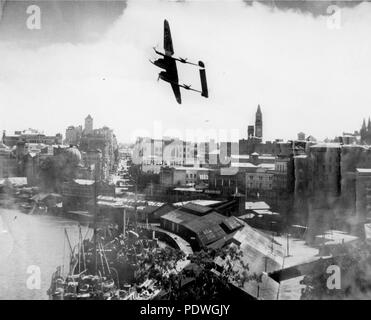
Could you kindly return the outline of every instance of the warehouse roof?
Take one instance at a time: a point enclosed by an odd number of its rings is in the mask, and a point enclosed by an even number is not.
[[[189,202],[182,207],[182,211],[185,211],[194,214],[198,215],[202,215],[212,211],[212,208],[202,205],[190,202]]]
[[[266,203],[262,201],[258,201],[256,202],[245,202],[245,209],[248,210],[269,210],[270,208],[270,206]]]
[[[243,223],[239,221],[236,217],[232,216],[224,220],[222,223],[229,231],[233,231],[237,229],[242,226],[243,226]]]
[[[177,224],[179,224],[195,233],[198,237],[202,245],[206,246],[222,238],[228,234],[221,228],[221,224],[225,221],[227,221],[225,225],[228,225],[230,229],[234,230],[238,228],[237,224],[233,222],[224,216],[214,211],[207,213],[206,215],[200,216],[184,211],[183,212],[183,208],[179,208],[162,216],[161,219],[167,220]]]
[[[196,204],[202,206],[214,206],[219,204],[223,202],[224,201],[218,200],[208,200],[198,199],[196,200],[185,201],[181,202],[173,203],[173,205],[177,207],[187,205],[185,204],[191,203]]]
[[[309,147],[311,148],[341,148],[341,147],[340,143],[318,143],[312,146]]]

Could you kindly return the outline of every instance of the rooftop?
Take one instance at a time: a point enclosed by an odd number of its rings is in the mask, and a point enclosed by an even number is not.
[[[233,231],[237,229],[242,226],[243,226],[243,224],[240,220],[233,216],[231,216],[224,220],[222,223],[229,231]]]
[[[308,156],[304,154],[300,155],[293,156],[295,157],[293,158],[304,159],[308,157]]]
[[[232,164],[231,162],[231,167],[236,167],[251,168],[255,168],[258,167],[253,164],[248,162],[244,163],[236,162],[238,163],[234,162]]]
[[[329,230],[324,233],[324,234],[316,236],[316,244],[331,245],[335,245],[340,244],[347,243],[358,240],[358,237],[354,236],[351,235],[345,232],[337,230]]]
[[[279,213],[273,212],[269,210],[253,210],[254,213],[258,215],[279,215]]]
[[[82,179],[74,179],[74,182],[78,183],[76,184],[85,185],[90,185],[94,184],[94,180]]]
[[[184,227],[194,232],[198,237],[202,244],[202,245],[206,246],[222,238],[228,234],[221,228],[220,224],[226,220],[226,217],[214,211],[208,213],[202,216],[198,216],[188,212],[183,211],[181,207],[162,216],[161,219],[167,220],[177,224],[180,224]],[[230,221],[226,223],[232,228],[238,227]]]
[[[371,174],[371,168],[356,168],[356,171],[359,173]]]
[[[279,296],[278,300],[300,300],[302,294],[301,292],[305,287],[305,285],[301,284],[302,279],[303,281],[304,275],[300,276],[281,281],[280,285]]]
[[[318,143],[312,146],[309,147],[311,148],[339,148],[340,150],[341,146],[340,143]]]
[[[250,272],[264,272],[262,271],[270,272],[281,269],[283,264],[284,256],[284,250],[281,244],[273,240],[275,239],[267,234],[257,230],[246,224],[243,228],[237,231],[233,238],[233,243],[239,246],[243,253],[242,260],[249,265]]]
[[[186,205],[186,204],[190,203],[195,204],[201,206],[213,206],[221,203],[224,201],[216,200],[204,200],[201,199],[197,200],[193,200],[182,202],[173,203],[173,205],[177,207]]]
[[[231,158],[232,159],[250,159],[250,156],[248,155],[233,155],[232,153]]]
[[[0,179],[0,185],[5,185],[3,184],[8,183],[14,186],[20,186],[27,185],[27,177],[7,177],[9,178]]]
[[[269,170],[274,170],[275,168],[275,164],[273,163],[262,163],[257,166],[260,168],[261,168]]]
[[[190,213],[199,215],[200,214],[205,214],[208,212],[212,211],[212,208],[202,205],[197,204],[192,202],[190,202],[186,204],[181,208],[182,210]]]
[[[269,210],[270,208],[270,206],[266,203],[262,201],[257,201],[259,202],[245,202],[245,209],[248,210]]]
[[[211,171],[211,169],[202,167],[184,167],[180,166],[178,167],[174,167],[175,170],[185,170],[200,171]]]
[[[187,187],[189,188],[182,187],[178,187],[173,189],[174,191],[189,192],[202,192],[202,190],[199,190],[193,187]]]

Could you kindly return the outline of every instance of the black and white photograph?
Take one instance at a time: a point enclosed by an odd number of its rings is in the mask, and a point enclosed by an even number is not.
[[[146,319],[215,316],[221,319],[231,317],[235,302],[259,300],[370,300],[371,294],[371,1],[259,0],[0,0],[0,300],[135,300],[135,314]]]

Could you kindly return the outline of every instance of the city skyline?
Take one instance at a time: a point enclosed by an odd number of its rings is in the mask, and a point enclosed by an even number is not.
[[[120,8],[115,18],[110,16],[109,27],[89,42],[80,40],[93,37],[85,34],[74,42],[63,39],[55,42],[45,40],[45,33],[41,36],[40,45],[30,46],[7,39],[0,42],[4,62],[0,67],[0,88],[3,96],[2,103],[7,115],[0,123],[0,129],[9,133],[31,127],[49,134],[64,133],[68,126],[82,124],[86,114],[92,114],[98,127],[107,126],[113,128],[120,142],[132,142],[139,131],[153,132],[154,125],[160,123],[165,131],[176,129],[185,135],[186,130],[239,130],[241,139],[246,137],[248,124],[253,123],[256,107],[260,103],[264,117],[264,140],[294,139],[299,131],[323,140],[360,129],[364,117],[368,118],[371,99],[367,91],[370,75],[371,63],[368,58],[371,48],[367,40],[371,25],[367,18],[371,5],[363,3],[353,8],[341,9],[340,29],[329,27],[328,17],[287,10],[276,10],[258,3],[247,5],[242,1],[215,3],[188,2],[184,3],[161,2],[147,3],[129,1],[126,8]],[[210,100],[202,100],[185,92],[183,106],[177,106],[166,84],[156,82],[157,73],[147,61],[152,57],[152,46],[162,47],[162,22],[164,17],[168,18],[172,28],[175,54],[191,59],[198,57],[205,60],[210,89]],[[186,83],[192,83],[195,74],[179,66],[180,72]],[[24,38],[31,32],[36,40],[35,31],[25,30]],[[56,115],[44,121],[47,114]],[[6,22],[7,10],[2,14]],[[22,129],[18,123],[22,118]],[[203,19],[207,12],[208,20]]]

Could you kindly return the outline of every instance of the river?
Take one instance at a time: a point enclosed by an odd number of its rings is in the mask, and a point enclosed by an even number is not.
[[[0,300],[7,299],[20,299],[24,300],[43,299],[48,299],[47,292],[49,287],[52,274],[58,265],[65,265],[64,270],[67,271],[69,255],[69,246],[65,236],[65,229],[66,229],[73,247],[77,243],[79,233],[78,222],[61,217],[46,215],[28,215],[16,210],[0,209]],[[85,226],[81,226],[82,235],[90,237],[92,232]]]

